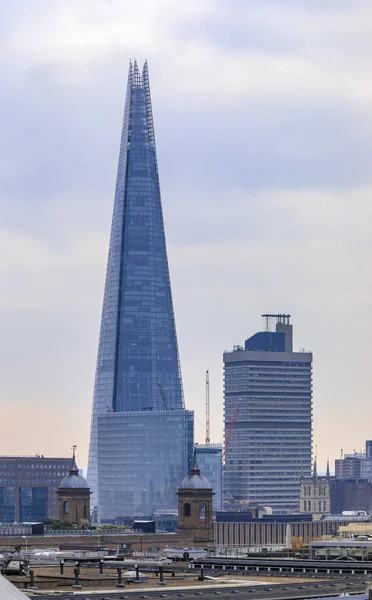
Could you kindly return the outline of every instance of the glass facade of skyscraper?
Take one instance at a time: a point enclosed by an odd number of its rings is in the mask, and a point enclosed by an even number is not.
[[[277,315],[276,331],[262,331],[246,340],[244,348],[239,346],[224,354],[225,450],[224,490],[227,497],[235,503],[252,503],[271,506],[277,512],[295,510],[299,508],[300,485],[301,476],[309,477],[311,473],[312,431],[312,354],[308,352],[292,352],[292,327],[289,323],[289,315]]]
[[[185,457],[191,460],[193,445],[193,414],[185,410],[153,411],[110,413],[104,413],[98,416],[98,468],[99,478],[100,520],[112,522],[126,516],[150,516],[157,510],[175,510],[177,506],[177,492],[184,473]]]
[[[92,506],[97,505],[102,514],[106,514],[105,503],[109,501],[109,490],[99,483],[100,476],[106,477],[107,473],[99,473],[98,448],[98,415],[112,412],[117,414],[128,413],[144,414],[144,418],[151,412],[184,411],[184,404],[164,229],[147,64],[140,72],[136,63],[130,66],[120,152],[101,326],[94,393],[88,472],[88,478],[92,491]],[[115,509],[115,515],[141,514],[145,507],[131,503],[125,506],[124,497]],[[182,462],[178,451],[173,453],[174,459],[173,469],[181,475],[187,473],[189,457],[185,447]],[[148,482],[133,480],[133,486],[140,485],[146,490],[152,476],[149,471]],[[115,450],[117,433],[112,432],[112,455]],[[105,467],[114,473],[117,463],[113,461]],[[141,494],[134,489],[131,498],[140,498]],[[159,427],[158,445],[164,444]],[[123,436],[127,425],[123,417]],[[102,496],[98,498],[97,491],[102,490]],[[186,425],[187,418],[181,420]],[[128,463],[128,468],[135,465]]]

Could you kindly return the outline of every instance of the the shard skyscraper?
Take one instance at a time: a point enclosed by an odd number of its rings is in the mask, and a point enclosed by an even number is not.
[[[176,493],[179,483],[188,471],[193,445],[193,413],[185,410],[166,248],[147,63],[140,72],[136,62],[130,64],[119,160],[95,381],[88,470],[88,479],[93,493],[91,506],[98,506],[98,518],[102,521],[111,521],[125,517],[150,515],[156,510],[176,508]]]

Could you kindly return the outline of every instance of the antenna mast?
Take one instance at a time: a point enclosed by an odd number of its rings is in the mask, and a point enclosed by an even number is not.
[[[210,403],[209,382],[209,372],[207,369],[206,374],[206,436],[205,441],[206,445],[210,445]]]

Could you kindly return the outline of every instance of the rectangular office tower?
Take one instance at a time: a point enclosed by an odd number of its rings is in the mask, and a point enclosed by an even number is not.
[[[147,63],[140,72],[135,62],[130,64],[120,150],[96,371],[92,417],[88,469],[88,480],[93,493],[91,506],[98,506],[98,519],[113,519],[136,515],[148,515],[150,509],[171,509],[177,506],[176,494],[179,483],[188,472],[192,451],[193,413],[185,411],[164,229]]]
[[[286,512],[299,509],[300,483],[301,476],[307,477],[311,475],[312,433],[312,352],[293,352],[291,315],[273,315],[264,315],[265,329],[246,340],[244,348],[236,345],[232,352],[224,352],[225,463],[224,482],[224,493],[232,504],[249,503],[270,506],[275,512]]]
[[[202,475],[206,477],[211,484],[214,493],[213,500],[213,511],[222,510],[222,445],[218,444],[199,444],[195,446],[196,460]]]
[[[43,521],[47,518],[58,518],[58,503],[57,490],[61,481],[68,473],[71,466],[71,458],[52,458],[38,455],[34,456],[0,456],[0,523],[8,523],[30,521]]]

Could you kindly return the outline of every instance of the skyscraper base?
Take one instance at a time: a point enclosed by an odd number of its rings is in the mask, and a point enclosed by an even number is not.
[[[151,516],[156,510],[173,509],[177,507],[177,492],[180,482],[188,472],[193,448],[193,432],[194,418],[193,411],[177,410],[125,412],[119,413],[108,412],[98,415],[98,502],[99,510],[98,517],[101,522],[114,522],[127,517]]]

